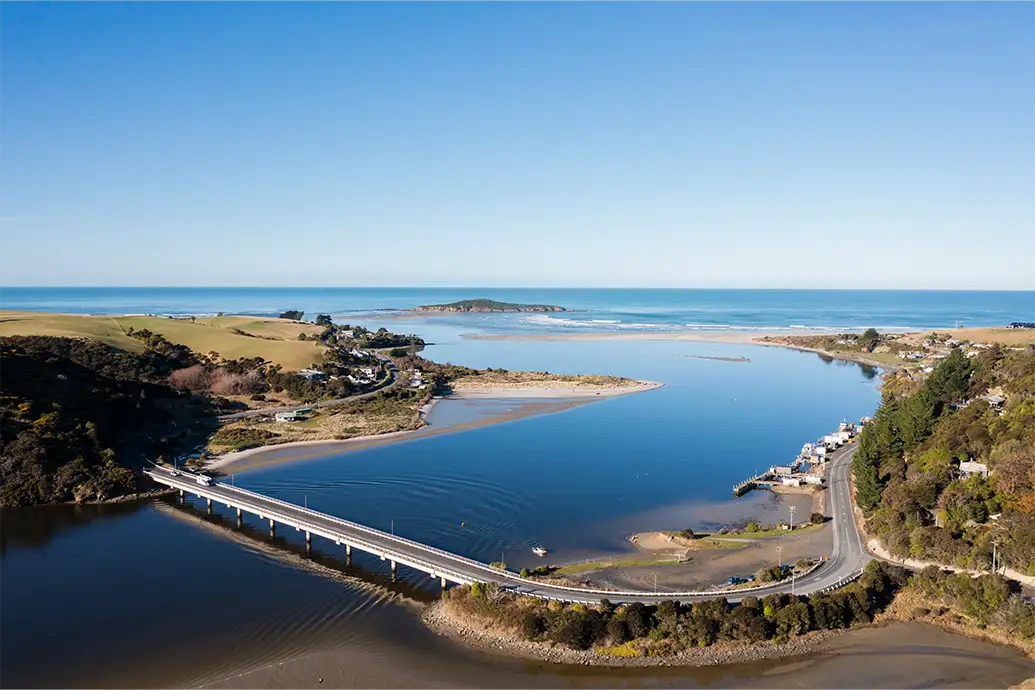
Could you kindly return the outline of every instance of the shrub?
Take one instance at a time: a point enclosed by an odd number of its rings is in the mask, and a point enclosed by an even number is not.
[[[821,513],[815,512],[810,515],[810,523],[816,525],[825,523],[826,517]]]
[[[538,611],[528,611],[522,618],[520,624],[520,630],[522,635],[528,640],[534,640],[539,639],[546,629],[546,621],[544,616]]]
[[[759,531],[759,526],[756,522],[752,521],[745,526],[745,531],[749,533],[754,533]]]

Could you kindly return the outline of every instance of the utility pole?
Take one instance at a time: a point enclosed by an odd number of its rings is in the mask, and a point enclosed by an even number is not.
[[[777,547],[778,555],[778,566],[782,571],[782,545],[778,545]]]
[[[655,573],[653,574],[654,580],[654,590],[655,596],[657,593],[657,574]]]
[[[789,505],[790,519],[790,530],[788,531],[793,531],[793,521],[794,515],[796,508],[796,506],[791,505],[790,507]]]
[[[307,494],[304,494],[304,506],[307,510]]]

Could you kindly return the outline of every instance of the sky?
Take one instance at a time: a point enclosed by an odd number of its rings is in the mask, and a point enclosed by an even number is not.
[[[507,3],[3,3],[0,7],[0,285],[508,286],[1032,289],[1035,285],[1035,3]]]

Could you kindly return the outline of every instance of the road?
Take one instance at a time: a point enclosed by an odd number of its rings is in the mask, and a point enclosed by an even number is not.
[[[499,570],[486,564],[389,533],[219,482],[203,485],[192,475],[183,472],[175,473],[166,468],[157,468],[146,473],[158,482],[276,522],[282,528],[295,528],[423,571],[434,577],[457,583],[485,582],[497,583],[509,590],[526,595],[574,602],[595,603],[605,598],[615,603],[656,602],[663,599],[698,600],[724,596],[732,602],[748,596],[763,596],[770,593],[791,591],[791,584],[787,582],[747,589],[705,592],[689,591],[616,591],[548,584],[521,577],[515,573]],[[834,544],[832,556],[817,569],[794,583],[795,593],[804,594],[836,587],[857,576],[868,559],[852,515],[848,481],[851,459],[855,451],[853,446],[832,457],[828,470]]]
[[[224,415],[217,417],[218,422],[227,422],[257,416],[266,416],[275,414],[279,412],[289,412],[304,407],[316,408],[369,398],[381,392],[395,388],[403,382],[399,377],[395,366],[391,359],[375,351],[374,356],[388,365],[388,376],[386,382],[374,390],[337,399],[317,402],[312,404],[299,404],[283,407],[258,409]]]

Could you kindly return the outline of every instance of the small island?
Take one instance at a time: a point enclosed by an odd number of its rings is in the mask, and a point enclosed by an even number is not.
[[[528,304],[509,303],[480,298],[479,299],[463,300],[446,304],[430,305],[422,305],[414,308],[414,311],[425,312],[517,312],[561,312],[568,311],[563,307],[552,305]]]

